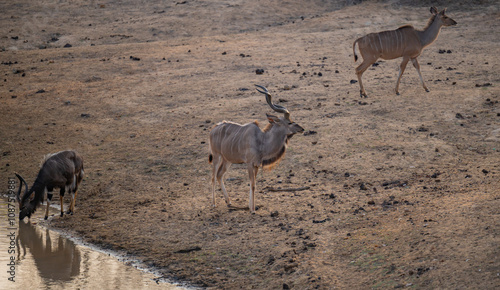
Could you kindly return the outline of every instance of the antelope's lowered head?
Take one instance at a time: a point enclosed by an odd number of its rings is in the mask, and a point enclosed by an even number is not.
[[[258,170],[261,166],[266,169],[271,169],[278,164],[284,156],[289,139],[297,133],[305,131],[301,126],[291,120],[289,111],[284,107],[280,105],[273,104],[271,95],[265,87],[261,86],[257,86],[259,92],[266,95],[266,100],[269,105],[275,112],[284,114],[282,117],[266,114],[268,119],[269,123],[262,131],[256,122],[249,123],[242,125],[232,122],[224,121],[216,125],[210,132],[210,147],[211,153],[208,161],[213,163],[212,176],[212,184],[213,206],[215,206],[215,180],[217,179],[220,185],[228,207],[231,203],[223,182],[223,176],[231,164],[239,164],[243,163],[247,164],[250,180],[250,198],[249,207],[251,212],[255,213],[255,204],[254,200],[255,190],[255,181]]]
[[[61,216],[63,216],[63,196],[66,191],[72,194],[70,207],[67,213],[72,215],[74,211],[75,200],[79,184],[83,178],[83,158],[74,151],[62,151],[60,152],[46,155],[38,174],[32,187],[28,191],[28,185],[22,176],[16,173],[16,175],[20,181],[19,189],[16,197],[19,204],[19,219],[22,220],[26,217],[30,218],[37,208],[43,201],[44,196],[47,191],[47,205],[45,219],[47,219],[53,188],[60,188],[60,194]],[[24,193],[21,197],[21,190],[24,183],[25,189]]]

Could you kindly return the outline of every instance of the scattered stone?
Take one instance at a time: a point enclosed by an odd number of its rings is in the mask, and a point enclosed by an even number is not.
[[[84,113],[82,113],[81,116],[83,118],[89,118],[90,116],[90,114]]]
[[[137,57],[131,56],[130,55],[130,59],[134,61],[140,61],[141,59]]]
[[[72,47],[72,45],[68,43],[63,46],[64,48],[68,48]]]
[[[350,80],[350,84],[354,84],[358,82],[357,80]]]
[[[36,94],[44,93],[47,92],[43,89],[41,89],[37,91]]]
[[[278,217],[279,216],[279,212],[278,211],[275,211],[271,212],[270,216],[273,217]]]
[[[455,117],[458,119],[465,119],[463,115],[459,113],[458,114],[457,112]]]
[[[256,69],[256,73],[257,75],[261,75],[264,74],[264,69]]]
[[[302,134],[305,136],[313,135],[317,134],[317,132],[312,130],[309,130],[305,132]]]
[[[200,251],[201,249],[201,247],[197,246],[195,247],[186,249],[182,249],[175,252],[173,253],[189,253],[195,251]]]
[[[417,128],[417,131],[420,132],[428,132],[429,130],[429,129],[423,126],[419,126],[421,127]]]

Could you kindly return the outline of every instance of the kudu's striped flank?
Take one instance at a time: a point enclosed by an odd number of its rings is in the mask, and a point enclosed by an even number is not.
[[[279,117],[266,114],[268,119],[269,123],[263,130],[259,128],[258,124],[254,122],[243,125],[226,121],[217,124],[210,132],[210,151],[209,162],[213,163],[212,174],[212,204],[215,208],[215,189],[216,179],[219,183],[227,204],[230,207],[231,203],[223,181],[223,177],[225,173],[229,168],[231,164],[239,164],[246,163],[248,170],[250,181],[250,194],[249,209],[253,214],[255,211],[255,188],[256,178],[258,170],[261,166],[266,169],[273,169],[284,156],[288,141],[293,135],[305,131],[302,127],[296,123],[290,120],[290,112],[284,107],[279,105],[273,104],[271,96],[267,89],[261,86],[257,86],[263,90],[256,89],[260,92],[266,95],[266,101],[273,110],[279,113],[283,113],[284,117]]]
[[[356,72],[360,87],[360,93],[361,97],[367,97],[361,78],[363,73],[374,63],[380,58],[387,60],[403,57],[403,59],[400,65],[400,69],[395,91],[399,96],[399,84],[403,73],[409,60],[411,60],[419,75],[423,87],[427,92],[429,91],[425,84],[420,71],[420,67],[417,58],[421,53],[423,49],[433,43],[437,38],[442,26],[450,26],[458,24],[454,20],[445,15],[446,8],[439,13],[436,7],[431,7],[430,11],[432,15],[426,27],[422,30],[416,30],[413,26],[409,25],[403,26],[395,30],[379,32],[380,33],[371,33],[356,40],[353,45],[354,59],[356,62],[358,57],[355,50],[356,43],[363,58],[363,62],[356,68]]]

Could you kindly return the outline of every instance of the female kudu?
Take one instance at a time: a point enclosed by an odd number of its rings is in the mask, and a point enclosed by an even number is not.
[[[456,25],[455,21],[445,15],[446,8],[439,13],[436,7],[431,7],[430,12],[433,14],[424,30],[417,30],[410,25],[403,26],[395,30],[369,34],[356,40],[353,45],[354,58],[356,62],[358,57],[356,54],[355,47],[356,43],[363,58],[363,62],[356,68],[356,72],[360,86],[360,93],[361,97],[367,97],[362,82],[361,77],[368,67],[374,63],[380,58],[387,60],[403,57],[395,90],[399,96],[399,84],[403,73],[409,60],[411,60],[418,73],[423,86],[426,91],[429,91],[424,83],[417,58],[421,53],[423,49],[433,43],[437,38],[440,31],[441,27]]]

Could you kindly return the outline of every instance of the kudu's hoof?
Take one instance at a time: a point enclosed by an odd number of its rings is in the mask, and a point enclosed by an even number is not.
[[[48,218],[48,216],[46,216],[45,215],[44,220],[47,220]]]

